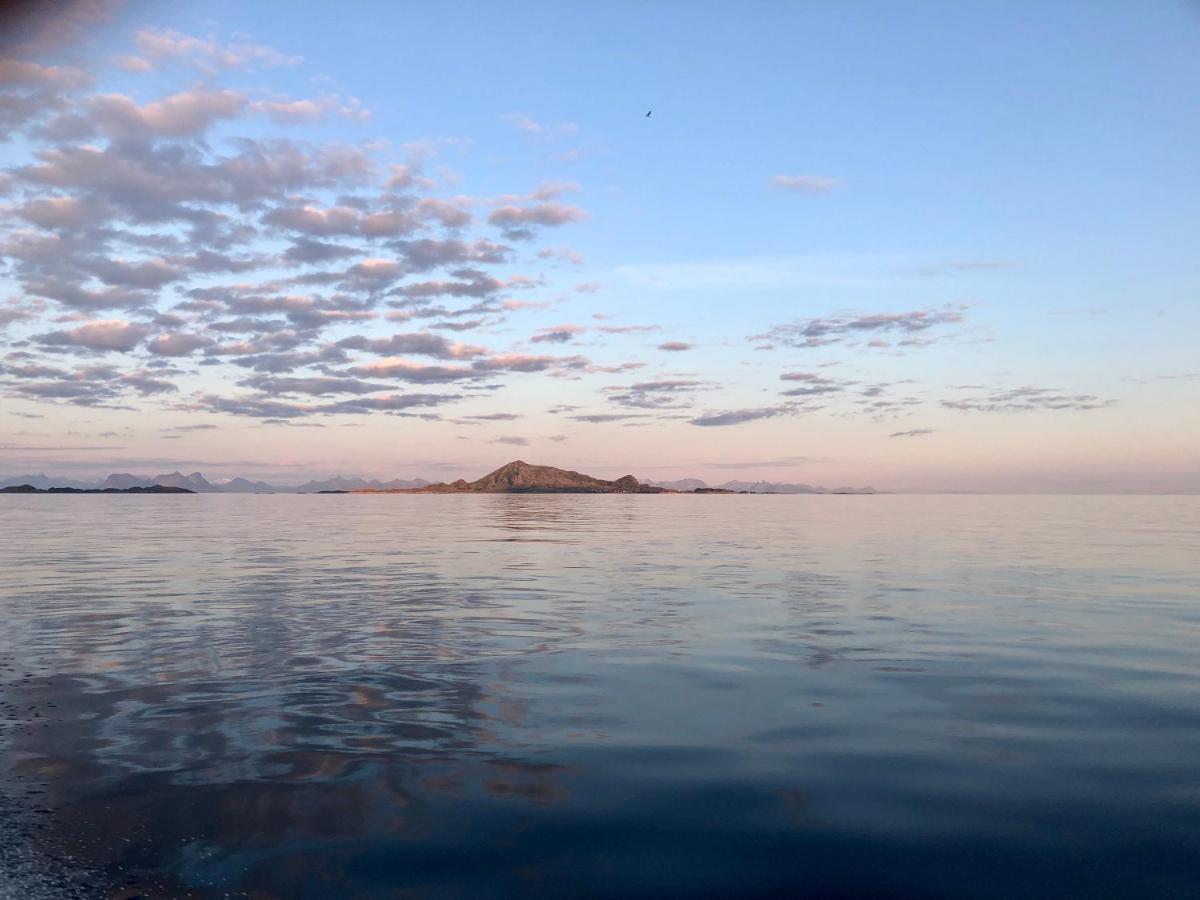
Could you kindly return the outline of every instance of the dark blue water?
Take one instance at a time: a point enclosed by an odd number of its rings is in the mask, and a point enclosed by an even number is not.
[[[564,897],[793,896],[875,898],[1200,896],[1200,497],[394,496],[7,496],[0,499],[0,895],[131,897]]]

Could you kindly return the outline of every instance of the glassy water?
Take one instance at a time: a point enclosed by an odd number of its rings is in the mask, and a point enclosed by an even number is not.
[[[110,897],[479,897],[636,896],[993,897],[1198,896],[1200,875],[1200,497],[468,496],[0,496],[0,867],[0,891]]]

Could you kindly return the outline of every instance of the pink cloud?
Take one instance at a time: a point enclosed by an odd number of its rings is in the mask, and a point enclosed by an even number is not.
[[[202,133],[217,120],[235,118],[241,115],[246,105],[245,96],[235,91],[197,88],[139,106],[130,97],[120,94],[96,95],[89,104],[93,116],[101,127],[110,134],[138,136],[148,135],[174,137],[194,136]]]

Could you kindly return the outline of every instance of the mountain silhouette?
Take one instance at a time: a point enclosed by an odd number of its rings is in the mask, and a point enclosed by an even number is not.
[[[642,485],[631,474],[612,481],[597,478],[574,471],[549,466],[529,464],[522,460],[515,460],[472,482],[460,479],[451,483],[438,483],[414,489],[364,489],[359,492],[382,493],[398,492],[449,493],[660,493],[665,489]]]

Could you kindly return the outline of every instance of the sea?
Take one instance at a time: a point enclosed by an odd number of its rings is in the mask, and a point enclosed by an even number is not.
[[[1200,897],[1200,496],[187,495],[0,495],[0,896],[135,898],[521,898],[562,897],[1065,898]]]

